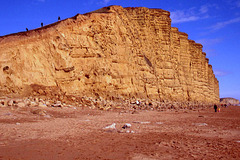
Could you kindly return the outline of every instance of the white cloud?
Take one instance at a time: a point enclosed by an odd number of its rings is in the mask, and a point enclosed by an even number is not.
[[[186,10],[179,10],[171,12],[171,17],[173,25],[175,23],[181,23],[195,21],[208,18],[210,17],[208,13],[209,13],[210,10],[215,9],[219,9],[218,5],[214,4],[206,4],[201,6],[198,8],[194,7]]]
[[[203,14],[208,12],[209,8],[209,6],[208,5],[204,5],[200,7],[202,8],[199,9],[200,13],[202,13]]]
[[[230,20],[219,22],[214,25],[210,26],[208,29],[214,30],[218,30],[222,28],[226,27],[226,26],[231,24],[240,22],[240,17],[236,18]]]
[[[181,23],[195,21],[202,19],[208,18],[209,17],[207,13],[208,13],[209,9],[209,5],[203,5],[205,6],[201,6],[200,9],[194,8],[196,7],[192,8],[191,8],[187,10],[179,10],[171,12],[171,17],[173,25],[175,23]]]
[[[182,23],[186,22],[195,21],[201,19],[201,17],[192,13],[193,12],[189,10],[185,11],[183,10],[179,10],[177,11],[171,12],[171,17],[173,25],[175,23]]]

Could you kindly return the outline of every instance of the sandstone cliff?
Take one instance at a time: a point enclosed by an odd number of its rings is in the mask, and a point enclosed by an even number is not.
[[[123,8],[120,6],[109,6],[93,12],[82,15],[79,14],[74,17],[37,29],[25,32],[0,37],[0,85],[2,94],[11,93],[17,93],[22,94],[29,91],[36,86],[43,86],[39,94],[43,94],[52,89],[58,89],[62,92],[69,95],[112,97],[130,97],[155,99],[162,101],[186,101],[210,103],[214,103],[219,101],[219,86],[205,53],[202,52],[202,45],[188,39],[188,35],[179,31],[171,26],[170,12],[159,9],[150,9],[142,7],[138,8]]]

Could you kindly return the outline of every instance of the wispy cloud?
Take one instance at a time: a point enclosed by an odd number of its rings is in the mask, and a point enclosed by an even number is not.
[[[173,25],[175,23],[181,23],[193,21],[199,20],[201,17],[198,16],[190,13],[187,12],[189,11],[177,10],[179,11],[175,11],[171,13],[171,17]]]
[[[207,5],[204,5],[202,6],[201,7],[199,10],[201,14],[202,13],[203,14],[208,12],[209,8]]]
[[[198,43],[200,43],[205,46],[211,46],[219,43],[224,39],[220,38],[216,38],[212,39],[200,39],[195,41]]]
[[[207,28],[213,30],[218,30],[227,26],[228,25],[236,23],[239,23],[240,21],[240,17],[232,19],[229,20],[216,23],[216,24],[209,27]]]
[[[179,10],[172,12],[171,13],[171,17],[173,25],[175,23],[181,23],[195,21],[202,19],[208,18],[209,17],[207,13],[208,13],[209,9],[210,6],[208,5],[204,5],[199,8],[192,8],[185,10]]]
[[[221,70],[214,70],[214,74],[217,76],[225,76],[230,74],[231,73]]]
[[[217,9],[219,7],[215,4],[206,4],[201,6],[198,8],[194,7],[186,10],[179,10],[171,12],[171,17],[173,25],[175,23],[181,23],[195,21],[208,18],[210,17],[208,13],[209,13],[209,10],[213,8]]]

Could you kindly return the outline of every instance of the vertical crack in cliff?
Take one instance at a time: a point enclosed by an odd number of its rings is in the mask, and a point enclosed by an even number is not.
[[[144,59],[148,65],[149,67],[153,68],[153,66],[150,60],[144,55]]]

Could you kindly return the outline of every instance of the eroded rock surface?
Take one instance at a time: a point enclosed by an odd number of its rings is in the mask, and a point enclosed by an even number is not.
[[[28,94],[32,93],[37,94],[51,94],[55,92],[69,95],[73,95],[109,98],[113,97],[130,98],[142,98],[155,100],[166,101],[214,103],[219,102],[219,90],[218,81],[213,73],[212,67],[206,57],[206,53],[202,53],[202,45],[188,39],[188,35],[179,31],[171,26],[170,12],[159,9],[150,9],[142,7],[138,8],[123,8],[120,6],[109,6],[93,12],[82,15],[79,14],[74,17],[37,29],[25,32],[0,37],[0,93],[5,94],[9,93]]]
[[[240,104],[238,99],[233,98],[229,97],[225,98],[220,98],[220,103],[222,104],[235,105],[239,105]]]

